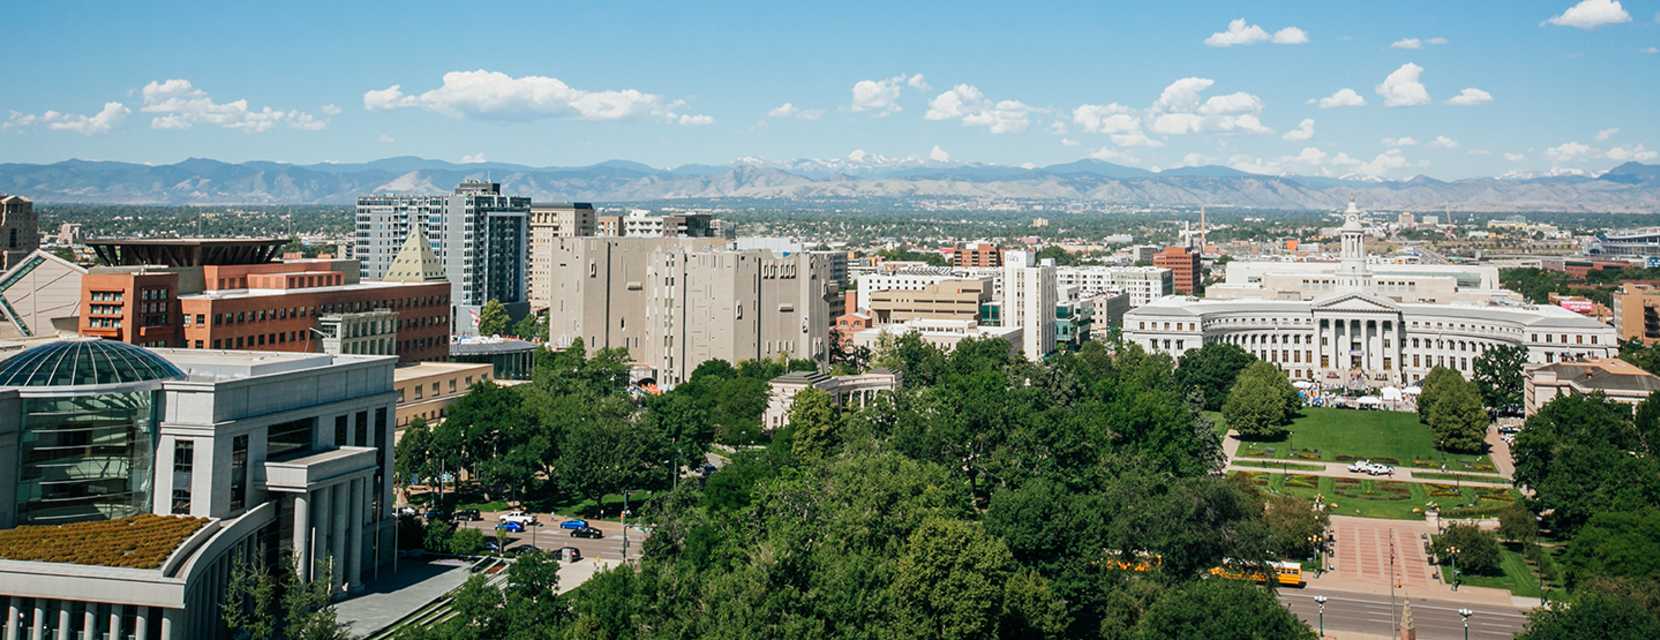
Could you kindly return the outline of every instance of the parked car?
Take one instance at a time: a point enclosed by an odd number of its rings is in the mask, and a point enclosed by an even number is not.
[[[485,552],[489,554],[498,554],[501,552],[501,548],[495,539],[485,539],[484,546]]]
[[[557,550],[558,558],[565,561],[574,562],[581,560],[583,556],[581,552],[578,548],[571,546],[565,546]]]
[[[1369,468],[1371,464],[1369,460],[1363,460],[1358,460],[1350,464],[1347,468],[1350,473],[1359,473],[1364,472]]]
[[[440,510],[429,510],[425,512],[424,517],[428,522],[437,521],[451,521],[451,515],[447,512]]]
[[[598,539],[603,538],[603,534],[599,529],[591,527],[586,526],[571,530],[571,536],[576,537],[592,539]]]
[[[1393,466],[1382,464],[1372,464],[1368,470],[1368,474],[1376,476],[1383,475],[1391,475],[1395,472]]]
[[[515,522],[525,526],[529,526],[534,525],[537,521],[536,517],[533,513],[515,510],[501,515],[498,519],[503,522]]]
[[[1498,427],[1498,432],[1502,434],[1513,434],[1521,432],[1521,426],[1512,425],[1507,425]]]
[[[534,554],[541,553],[541,549],[532,545],[527,544],[509,548],[506,555],[517,557]]]
[[[589,527],[589,523],[583,519],[569,519],[561,522],[559,525],[561,529],[572,529],[570,530],[585,528]]]
[[[412,506],[406,506],[398,507],[397,511],[397,515],[402,516],[408,516],[413,517],[419,515],[419,511]]]
[[[525,526],[517,521],[508,521],[498,524],[496,528],[499,530],[511,533],[523,533],[525,530]]]
[[[474,522],[482,520],[481,512],[477,509],[466,509],[455,512],[454,519],[458,521],[467,521]]]

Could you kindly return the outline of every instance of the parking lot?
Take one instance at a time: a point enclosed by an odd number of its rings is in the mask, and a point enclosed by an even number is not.
[[[548,551],[567,546],[577,547],[584,557],[615,561],[624,560],[623,546],[624,542],[623,529],[620,523],[595,520],[589,520],[589,525],[601,531],[605,537],[597,539],[572,537],[569,530],[559,528],[557,520],[553,520],[547,513],[537,514],[539,525],[527,527],[525,532],[506,534],[509,548],[532,544]],[[490,537],[494,537],[501,512],[484,512],[482,521],[457,523],[463,527],[480,530]],[[628,559],[637,559],[640,554],[640,546],[649,534],[631,526],[628,532]]]

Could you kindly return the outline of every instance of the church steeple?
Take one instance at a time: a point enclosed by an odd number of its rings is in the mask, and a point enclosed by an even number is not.
[[[1352,194],[1344,218],[1344,223],[1340,229],[1341,235],[1341,264],[1338,272],[1340,288],[1344,290],[1363,290],[1370,288],[1371,278],[1367,265],[1367,257],[1364,245],[1365,228],[1361,221],[1361,212],[1357,206]]]

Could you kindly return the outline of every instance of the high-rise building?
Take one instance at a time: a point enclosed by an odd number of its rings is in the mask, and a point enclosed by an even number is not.
[[[1660,342],[1660,290],[1650,285],[1645,284],[1625,283],[1621,289],[1612,295],[1613,323],[1620,341],[1637,340],[1648,346]]]
[[[0,193],[0,271],[4,271],[19,263],[24,257],[38,248],[39,244],[38,220],[32,206],[32,201],[25,197]]]
[[[1177,293],[1191,295],[1202,295],[1204,291],[1203,276],[1200,254],[1185,247],[1173,245],[1165,248],[1153,257],[1154,266],[1171,270],[1174,289]]]
[[[722,239],[672,238],[561,238],[553,246],[553,305],[550,309],[550,335],[553,348],[563,348],[580,339],[588,349],[625,348],[640,367],[652,370],[661,384],[682,383],[696,366],[707,360],[722,359],[731,362],[776,358],[825,359],[828,350],[829,306],[828,269],[823,259],[804,252],[783,257],[768,251],[739,251],[724,249]]]
[[[596,219],[594,207],[589,203],[532,203],[530,210],[530,269],[527,275],[530,292],[529,302],[531,311],[546,310],[550,304],[551,284],[546,277],[552,270],[550,246],[554,238],[567,237],[587,237],[596,235]]]
[[[457,333],[469,334],[477,330],[472,319],[486,302],[495,300],[524,310],[529,298],[526,274],[529,270],[530,218],[530,198],[502,195],[500,184],[467,178],[448,196],[373,195],[360,197],[357,206],[357,238],[353,247],[368,279],[381,278],[410,233],[421,229],[441,263],[451,288],[452,319]]]
[[[1121,291],[1127,294],[1130,306],[1140,306],[1173,292],[1174,284],[1171,269],[1157,267],[1067,266],[1056,268],[1057,285],[1063,288],[1075,287],[1079,296],[1102,292]]]
[[[1010,251],[1003,255],[1003,285],[1002,326],[1022,328],[1021,350],[1029,361],[1040,361],[1054,350],[1056,341],[1056,310],[1058,299],[1055,270],[1052,262],[1046,260],[1040,265],[1026,251]]]
[[[993,243],[985,242],[974,242],[958,247],[953,253],[953,267],[1003,267],[1005,256],[1004,250]]]
[[[620,219],[622,235],[626,237],[714,237],[718,235],[713,225],[714,217],[709,214],[687,214],[653,215],[640,211],[633,211]]]

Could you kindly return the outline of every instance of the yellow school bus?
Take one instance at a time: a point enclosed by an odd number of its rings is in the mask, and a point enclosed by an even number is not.
[[[1303,587],[1307,585],[1301,565],[1295,562],[1273,561],[1265,563],[1262,568],[1252,567],[1232,561],[1226,561],[1221,565],[1210,569],[1209,573],[1214,576],[1227,579],[1248,580],[1259,583],[1264,583],[1270,573],[1279,586]]]

